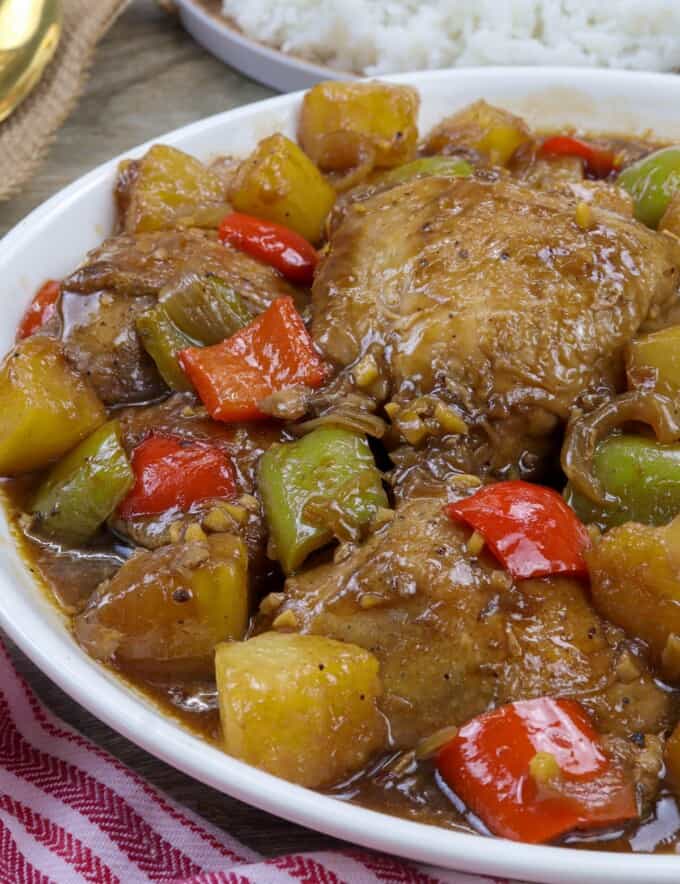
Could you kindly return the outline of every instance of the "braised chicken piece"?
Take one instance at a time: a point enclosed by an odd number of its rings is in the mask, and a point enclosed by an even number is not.
[[[144,349],[135,329],[135,320],[155,302],[151,296],[135,297],[108,290],[102,290],[85,296],[65,290],[61,299],[62,325],[61,338],[66,356],[76,369],[87,376],[101,399],[106,405],[127,404],[152,400],[162,395],[166,388],[151,358]]]
[[[636,733],[660,733],[668,724],[670,712],[668,696],[655,685],[643,649],[627,639],[624,632],[601,619],[590,605],[583,582],[559,577],[513,582],[489,553],[473,556],[467,545],[471,531],[453,523],[443,512],[443,498],[416,498],[399,506],[392,521],[375,533],[363,546],[336,554],[336,562],[324,564],[288,579],[284,604],[274,612],[274,626],[329,636],[367,648],[380,660],[385,696],[382,703],[396,746],[407,746],[447,725],[461,724],[486,709],[518,700],[544,696],[578,699],[593,716],[596,726],[604,733],[629,738]]]
[[[281,296],[296,296],[296,291],[274,269],[219,241],[213,233],[189,229],[110,237],[99,247],[91,251],[83,264],[62,283],[65,290],[85,294],[107,289],[134,296],[158,295],[160,289],[186,270],[201,273],[213,273],[223,279],[236,290],[254,314],[266,308],[273,298]]]
[[[575,201],[594,205],[620,214],[632,219],[634,206],[630,194],[614,182],[606,180],[596,180],[584,178],[582,160],[577,157],[541,157],[536,155],[535,145],[519,148],[513,159],[511,170],[513,176],[537,190],[555,192]]]
[[[370,353],[386,381],[395,407],[408,410],[421,396],[432,394],[454,408],[471,434],[459,442],[463,448],[478,447],[480,437],[491,443],[490,467],[498,471],[517,461],[523,452],[565,420],[580,397],[622,386],[622,350],[648,315],[666,310],[676,299],[680,251],[675,243],[613,213],[591,205],[585,219],[578,218],[573,202],[513,182],[429,177],[396,187],[352,207],[333,236],[313,286],[313,336],[325,355],[341,368],[355,366]]]
[[[135,326],[136,319],[153,305],[164,287],[181,279],[186,273],[215,274],[225,286],[237,292],[246,308],[255,313],[261,312],[275,297],[298,294],[272,268],[219,241],[213,236],[197,230],[160,232],[112,237],[89,255],[87,261],[63,282],[61,308],[63,319],[61,335],[67,356],[78,369],[89,377],[102,400],[110,405],[149,401],[157,398],[167,389],[152,360],[143,347]]]

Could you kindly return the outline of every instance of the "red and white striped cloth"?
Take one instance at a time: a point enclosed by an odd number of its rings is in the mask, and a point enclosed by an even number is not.
[[[356,850],[286,855],[271,859],[262,858],[219,829],[177,805],[106,752],[49,713],[17,673],[5,649],[0,644],[0,884],[132,884],[152,882],[171,884],[375,884],[382,881],[409,884],[506,884],[510,882],[426,868],[370,852]]]

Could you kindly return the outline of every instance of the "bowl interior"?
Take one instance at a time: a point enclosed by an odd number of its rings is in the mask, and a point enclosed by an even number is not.
[[[295,821],[351,841],[446,867],[545,882],[660,883],[680,880],[680,858],[632,855],[535,847],[455,833],[382,815],[346,804],[287,783],[233,760],[182,729],[84,654],[73,641],[62,618],[35,583],[16,550],[4,513],[0,513],[0,623],[26,654],[62,688],[107,723],[165,761],[211,785],[252,804]],[[390,79],[415,85],[421,94],[421,133],[447,114],[480,97],[520,113],[538,128],[573,126],[587,131],[641,133],[651,129],[658,137],[680,140],[680,77],[573,69],[488,68],[401,75]],[[117,160],[111,160],[64,190],[31,214],[0,242],[0,269],[2,308],[5,318],[0,329],[0,353],[10,349],[19,318],[37,287],[48,277],[62,278],[114,228],[112,189]],[[294,137],[300,94],[283,96],[203,120],[158,138],[205,159],[221,153],[244,154],[261,138],[277,130]],[[126,155],[141,155],[148,145],[143,145]]]

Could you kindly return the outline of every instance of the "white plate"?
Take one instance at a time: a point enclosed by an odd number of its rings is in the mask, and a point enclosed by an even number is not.
[[[352,79],[353,75],[310,62],[282,52],[248,38],[219,14],[220,3],[215,0],[175,0],[182,24],[198,43],[220,59],[248,76],[282,93],[309,88],[322,80],[337,79]]]
[[[25,653],[66,692],[122,734],[173,766],[241,800],[301,824],[361,844],[444,867],[558,884],[676,884],[680,879],[680,857],[636,855],[531,846],[448,831],[376,813],[300,788],[242,764],[191,735],[93,661],[74,643],[64,623],[36,585],[14,547],[4,516],[0,516],[0,623]],[[421,132],[449,112],[481,96],[525,115],[531,122],[545,126],[574,125],[593,130],[631,132],[650,128],[661,136],[680,139],[680,78],[664,75],[574,69],[488,68],[406,74],[392,79],[419,87],[422,101]],[[48,277],[64,277],[113,227],[113,203],[111,192],[118,160],[113,160],[80,179],[33,212],[0,242],[0,295],[5,318],[0,329],[0,353],[10,349],[17,323],[36,288]],[[293,136],[301,97],[296,94],[275,98],[200,121],[159,139],[207,159],[218,152],[244,153],[265,135],[279,130]],[[143,154],[148,144],[131,151],[132,156]]]

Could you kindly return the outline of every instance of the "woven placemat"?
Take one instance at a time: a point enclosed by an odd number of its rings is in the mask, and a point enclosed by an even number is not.
[[[44,158],[57,130],[73,108],[82,91],[97,43],[129,0],[63,0],[63,28],[60,43],[54,58],[46,70],[41,82],[7,120],[0,124],[0,201],[15,194],[21,186],[34,172]]]

